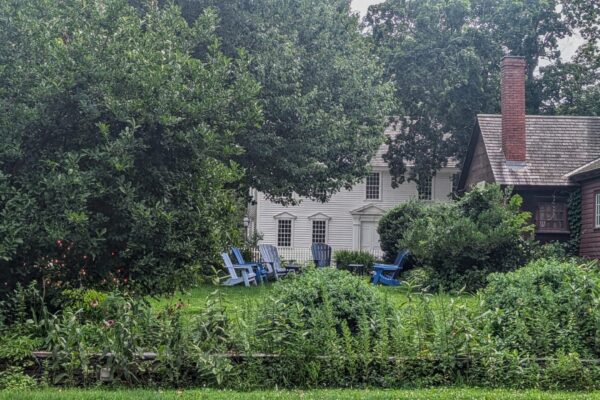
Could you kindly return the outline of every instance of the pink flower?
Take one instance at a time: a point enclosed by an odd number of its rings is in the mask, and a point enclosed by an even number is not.
[[[114,324],[115,323],[114,320],[105,320],[104,323],[104,325],[108,328],[112,327]]]

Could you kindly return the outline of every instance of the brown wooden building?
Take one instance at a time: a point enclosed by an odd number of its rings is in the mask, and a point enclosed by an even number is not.
[[[525,199],[523,208],[532,213],[536,227],[536,236],[540,241],[565,240],[570,238],[567,203],[570,193],[578,187],[582,189],[581,255],[600,258],[600,117],[550,116],[525,116],[525,60],[519,57],[506,57],[502,63],[502,115],[479,115],[459,182],[459,191],[466,191],[480,183],[497,183],[503,186],[510,186]]]

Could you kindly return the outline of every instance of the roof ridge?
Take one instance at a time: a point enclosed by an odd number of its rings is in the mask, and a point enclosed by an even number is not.
[[[546,119],[595,119],[600,120],[600,116],[582,116],[560,115],[547,115],[527,114],[525,118]],[[477,117],[490,117],[501,118],[503,114],[477,114]]]

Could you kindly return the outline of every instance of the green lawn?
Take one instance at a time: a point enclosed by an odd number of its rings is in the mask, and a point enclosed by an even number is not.
[[[258,307],[265,302],[269,302],[269,296],[273,289],[273,283],[269,283],[265,285],[253,286],[249,288],[242,286],[228,287],[203,284],[189,291],[170,297],[165,297],[158,300],[150,300],[157,309],[181,301],[185,304],[184,311],[185,314],[192,315],[203,309],[206,303],[207,299],[213,292],[218,291],[223,300],[232,314],[241,313],[246,309]],[[392,304],[399,306],[408,301],[407,290],[405,287],[394,287],[378,286],[377,289],[383,293]],[[433,304],[451,299],[453,296],[443,295],[437,295],[432,297]],[[475,301],[475,297],[466,295],[455,299],[462,302],[463,301],[469,304]]]
[[[136,390],[126,391],[118,391],[50,390],[30,392],[0,392],[0,400],[125,400],[135,399],[154,400],[214,399],[219,400],[258,400],[269,399],[292,400],[313,400],[328,399],[351,400],[367,399],[446,400],[456,400],[487,399],[491,400],[538,399],[558,400],[567,399],[579,400],[590,399],[600,399],[600,392],[579,393],[525,391],[488,390],[472,389],[433,389],[429,390],[404,390],[394,391],[372,390],[330,390],[296,391],[240,392],[205,390],[162,391],[140,391]]]

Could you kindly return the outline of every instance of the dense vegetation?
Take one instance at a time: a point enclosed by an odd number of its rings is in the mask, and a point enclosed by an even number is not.
[[[324,200],[328,194],[363,178],[371,156],[380,144],[392,90],[381,82],[381,72],[348,9],[325,1],[317,9],[302,2],[264,2],[254,9],[228,10],[244,4],[219,2],[223,9],[204,6],[193,16],[168,2],[111,0],[101,2],[13,0],[0,3],[0,217],[0,296],[19,282],[39,281],[47,292],[77,287],[131,286],[145,293],[161,293],[194,283],[200,272],[209,273],[223,247],[240,240],[239,223],[250,184],[284,202],[292,200],[292,192]]]
[[[11,303],[2,305],[4,325],[1,329],[0,363],[10,365],[0,375],[0,383],[7,387],[30,387],[35,384],[31,375],[50,385],[96,386],[100,368],[105,368],[112,383],[148,387],[193,387],[206,386],[237,389],[341,387],[382,387],[409,388],[459,384],[512,388],[581,389],[599,388],[600,369],[593,360],[600,358],[597,303],[600,299],[600,277],[595,264],[579,264],[573,261],[539,260],[512,273],[492,275],[490,287],[471,300],[407,292],[404,303],[391,302],[365,280],[335,269],[315,269],[276,284],[274,290],[259,303],[242,302],[243,313],[231,313],[219,292],[210,296],[203,308],[192,314],[183,314],[184,303],[176,302],[165,308],[153,309],[146,304],[117,292],[99,299],[92,293],[90,303],[71,306],[56,314],[49,313],[34,287],[16,292]],[[52,356],[43,362],[44,373],[38,376],[29,352],[41,349],[49,350]],[[143,352],[157,352],[156,361],[143,361]]]
[[[458,290],[465,288],[470,292],[485,286],[487,275],[492,272],[504,272],[513,270],[525,264],[530,257],[533,244],[532,237],[532,226],[528,223],[530,215],[520,210],[522,200],[518,195],[512,196],[494,184],[482,189],[475,189],[456,202],[449,204],[430,204],[414,202],[399,206],[387,213],[380,221],[379,229],[382,245],[391,259],[399,249],[406,249],[410,251],[413,261],[420,270],[411,272],[414,280],[419,272],[419,285],[448,290]]]

